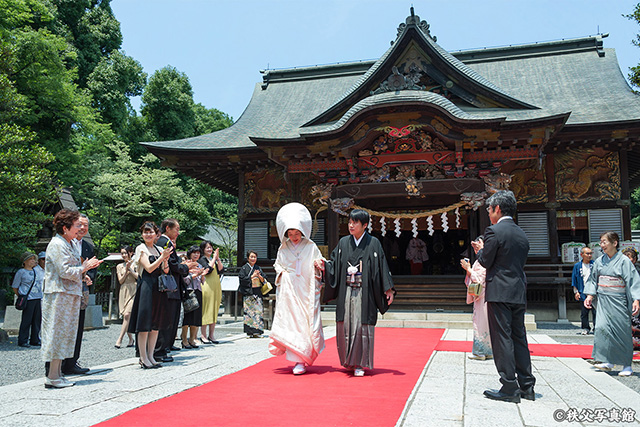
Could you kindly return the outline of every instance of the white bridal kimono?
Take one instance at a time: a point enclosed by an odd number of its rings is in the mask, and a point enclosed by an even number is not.
[[[311,365],[324,348],[324,340],[320,312],[321,282],[316,278],[313,264],[315,259],[322,259],[322,255],[314,242],[305,237],[295,247],[285,235],[287,230],[292,229],[300,230],[304,236],[309,236],[311,229],[311,217],[306,208],[298,203],[291,203],[283,207],[278,214],[276,224],[282,243],[279,249],[274,267],[276,272],[276,300],[277,306],[270,335],[269,352],[275,355],[287,354],[287,359],[294,362]]]

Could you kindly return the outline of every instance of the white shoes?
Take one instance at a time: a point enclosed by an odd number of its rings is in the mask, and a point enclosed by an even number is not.
[[[364,369],[360,368],[356,368],[353,373],[354,377],[362,377],[366,374],[365,373]]]
[[[595,368],[601,371],[611,371],[613,367],[613,364],[609,363],[599,363],[594,365]]]
[[[618,374],[618,376],[631,376],[633,373],[631,366],[625,366]]]
[[[293,374],[296,375],[301,375],[305,373],[306,372],[306,368],[304,364],[305,363],[298,363],[294,366],[293,370]]]
[[[63,377],[61,377],[57,379],[53,379],[53,380],[46,377],[45,380],[45,388],[64,388],[73,386],[76,383],[70,381]]]

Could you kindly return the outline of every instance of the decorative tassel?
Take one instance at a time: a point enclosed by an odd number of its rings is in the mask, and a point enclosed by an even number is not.
[[[441,220],[442,224],[443,232],[448,232],[449,228],[448,223],[448,219],[446,211],[441,214]]]
[[[433,217],[431,216],[430,215],[427,219],[427,229],[430,236],[433,236],[434,232],[433,223]]]

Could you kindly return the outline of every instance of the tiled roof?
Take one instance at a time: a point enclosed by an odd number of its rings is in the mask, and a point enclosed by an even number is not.
[[[174,141],[143,143],[148,146],[184,150],[217,150],[251,148],[256,146],[249,138],[286,139],[336,129],[358,112],[377,104],[396,102],[423,102],[438,106],[456,117],[477,120],[504,117],[507,121],[531,119],[571,112],[567,125],[573,125],[631,120],[640,120],[640,99],[629,87],[620,69],[614,49],[602,49],[602,40],[599,36],[573,40],[462,52],[450,54],[425,35],[426,40],[457,69],[480,84],[540,109],[484,109],[469,107],[459,108],[444,98],[429,92],[413,91],[390,92],[366,97],[358,101],[337,121],[313,126],[304,125],[345,98],[371,76],[394,48],[389,49],[378,61],[360,62],[265,72],[264,84],[257,84],[251,101],[237,122],[229,128],[210,134]]]

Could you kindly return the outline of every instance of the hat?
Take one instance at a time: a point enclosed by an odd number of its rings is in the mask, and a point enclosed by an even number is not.
[[[21,262],[24,263],[31,258],[37,256],[33,253],[28,251],[25,251],[21,256]]]
[[[290,229],[295,229],[300,231],[306,238],[310,238],[312,227],[312,218],[307,208],[303,205],[299,203],[294,202],[285,205],[278,212],[276,220],[276,226],[281,242],[284,242],[287,238],[286,232]]]
[[[41,251],[38,255],[38,259],[42,259],[46,258],[46,253],[45,251]]]

